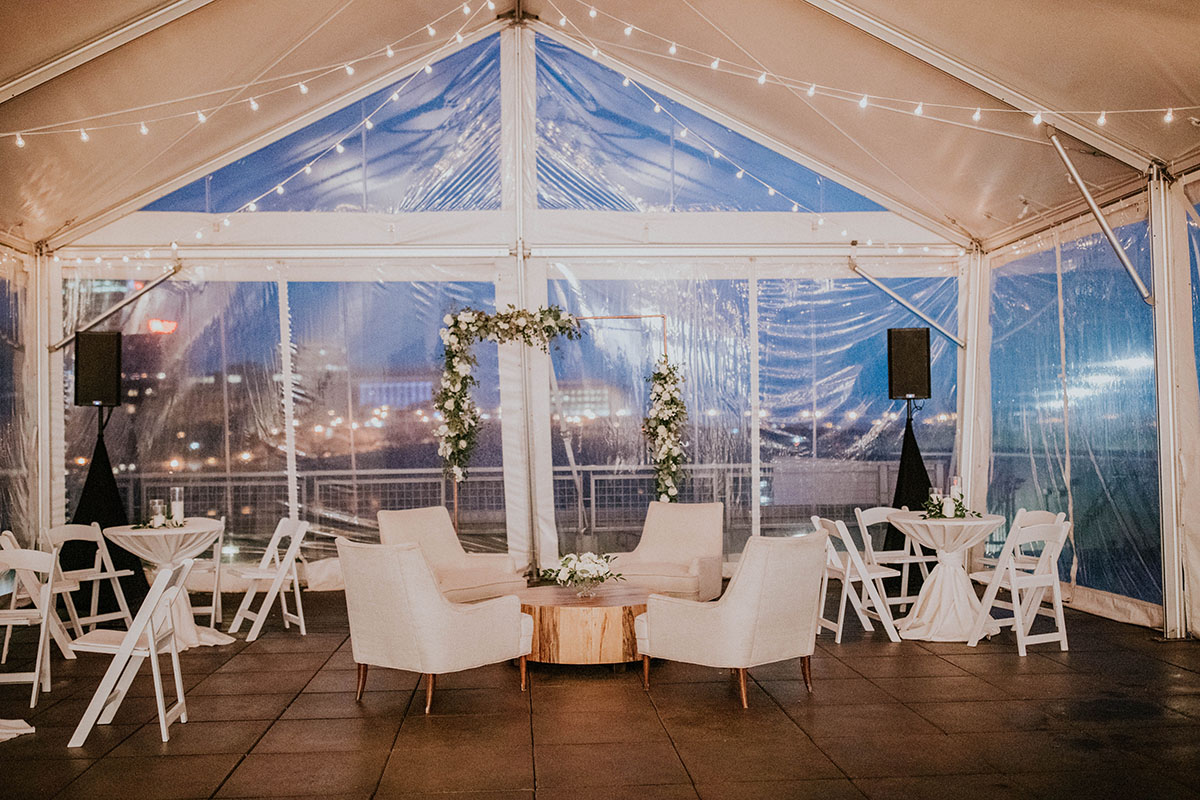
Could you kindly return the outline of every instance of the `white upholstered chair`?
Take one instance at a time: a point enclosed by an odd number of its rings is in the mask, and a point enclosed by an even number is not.
[[[611,554],[616,557],[610,568],[621,575],[628,583],[651,591],[691,600],[706,601],[719,597],[721,590],[723,547],[723,504],[719,502],[692,504],[652,502],[649,506],[639,543],[632,552]]]
[[[760,665],[800,657],[807,687],[812,690],[810,658],[815,648],[822,576],[826,565],[826,536],[820,532],[799,537],[782,538],[750,537],[728,588],[719,601],[697,602],[654,594],[649,597],[646,613],[634,619],[638,650],[642,657],[644,687],[649,688],[650,657],[736,670],[743,708],[747,707],[746,669]]]
[[[533,618],[521,612],[518,597],[510,595],[470,604],[453,603],[446,598],[417,543],[368,545],[339,538],[336,543],[343,576],[354,659],[358,666],[357,700],[363,697],[369,665],[423,673],[426,687],[426,714],[430,711],[436,675],[464,670],[515,659],[519,659],[522,692],[525,688],[525,660],[532,646]]]
[[[381,544],[413,543],[418,545],[436,578],[438,587],[450,602],[466,602],[510,594],[523,590],[527,585],[525,577],[519,573],[512,557],[505,553],[468,554],[463,549],[454,528],[448,511],[443,505],[405,510],[381,510],[377,514]]]

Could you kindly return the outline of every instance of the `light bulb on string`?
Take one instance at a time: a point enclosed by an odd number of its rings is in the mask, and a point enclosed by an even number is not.
[[[929,247],[927,246],[923,246],[923,249],[922,247],[923,252],[928,253],[929,251]]]
[[[842,229],[840,233],[841,237],[845,237],[849,234],[848,233],[847,229]]]
[[[124,255],[122,258],[123,263],[127,263],[130,261],[130,257],[128,255]]]
[[[794,202],[793,201],[791,209],[794,213],[799,211],[799,207],[798,203]]]
[[[720,61],[719,57],[714,59],[710,64],[710,68],[714,70],[718,69],[720,65]]]
[[[631,25],[624,28],[624,35],[628,37],[632,34],[633,30],[633,26]]]
[[[18,148],[22,148],[25,147],[26,142],[20,133],[18,133],[15,139],[15,143]]]
[[[559,23],[560,27],[565,27],[567,23],[567,19],[565,15],[562,15],[559,20]]]
[[[668,53],[671,55],[675,55],[677,52],[677,46],[673,41],[668,48]]]
[[[1106,111],[1102,111],[1099,116],[1097,120],[1097,126],[1105,126],[1107,121],[1106,116]]]
[[[495,4],[492,0],[488,0],[486,4],[488,9],[491,10],[495,10]]]
[[[816,88],[817,88],[815,84],[811,84],[806,93],[808,97],[813,97],[816,92]]]
[[[867,109],[869,101],[868,95],[864,94],[858,103],[858,106],[862,109]]]
[[[364,120],[364,127],[368,130],[372,130],[374,127],[374,123],[369,119]]]
[[[757,82],[761,85],[765,84],[767,79],[767,75],[764,70],[757,78]]]
[[[595,7],[594,6],[589,9],[589,17],[594,19],[597,15],[597,11]]]
[[[207,122],[207,117],[202,110],[197,110],[196,114],[198,122],[202,124]]]
[[[1169,108],[1164,116],[1163,121],[1168,124],[1174,121],[1175,117],[1174,115],[1173,108]]]
[[[981,108],[977,107],[972,115],[971,119],[975,122],[979,122],[981,118]]]
[[[463,3],[462,10],[464,15],[468,15],[471,13],[471,9],[467,3]]]
[[[247,206],[247,210],[253,212],[257,210],[257,202],[251,201]]]
[[[904,250],[903,246],[897,246],[897,254],[903,254]]]
[[[85,129],[80,129],[80,137],[81,141],[86,142],[90,141],[90,137]]]
[[[338,142],[335,147],[337,153],[341,154],[345,152],[345,148],[342,142]]]
[[[867,246],[872,246],[873,244],[873,239],[869,238],[865,241]]]
[[[776,192],[775,188],[773,187],[768,186],[768,194],[769,196],[773,196],[777,193]]]
[[[736,178],[741,179],[743,178],[745,173],[743,169],[739,169],[736,174]]]
[[[432,37],[436,35],[436,29],[431,25],[426,25],[426,29],[429,36]]]
[[[455,36],[456,42],[461,44],[463,42],[464,38],[461,33],[462,32],[456,32]]]
[[[151,256],[151,250],[147,249],[143,251],[143,257],[149,259]]]
[[[253,112],[259,110],[259,104],[255,98],[251,97],[248,102],[249,106]]]
[[[825,224],[825,220],[823,216],[819,216],[817,222],[818,226],[822,226]]]
[[[431,64],[426,64],[424,68],[424,72],[427,74],[432,74],[433,70]]]
[[[922,116],[924,113],[924,109],[923,102],[919,102],[917,106],[914,111],[914,115],[918,116]]]
[[[352,76],[355,72],[354,67],[350,64],[346,64],[344,67],[346,74]]]
[[[279,195],[284,194],[284,186],[281,184],[275,187],[275,193]]]
[[[598,56],[600,51],[599,51],[598,47],[594,46],[593,47],[591,52],[591,56],[594,58]]]
[[[622,82],[622,86],[627,88],[630,84],[630,79],[627,77],[625,77]]]
[[[203,238],[203,232],[199,230],[197,230],[194,235],[197,240],[199,240]]]
[[[717,149],[713,148],[712,151],[712,155],[714,159],[718,159],[718,161],[721,157],[721,154]]]
[[[170,244],[171,249],[174,251],[178,250],[178,244],[176,241],[172,241]]]
[[[303,81],[298,84],[299,91],[303,94],[307,94],[309,91],[308,87]]]
[[[312,168],[311,164],[306,164],[304,168],[304,173],[307,174],[311,174],[312,172]]]
[[[1036,126],[1040,125],[1042,122],[1042,114],[1040,110],[1035,113],[1032,119],[1032,124]]]
[[[395,52],[392,46],[388,45],[385,51],[387,58],[391,58],[394,57]]]
[[[149,130],[144,121],[139,124],[139,131],[141,135],[149,135]]]
[[[660,113],[662,109],[661,110],[661,106],[657,103],[656,102],[653,109],[655,114],[656,113]]]
[[[679,134],[679,138],[682,139],[686,138],[688,134],[688,129],[686,128],[682,128]]]
[[[231,226],[231,220],[228,216],[224,218],[222,222],[223,226],[227,227]]]

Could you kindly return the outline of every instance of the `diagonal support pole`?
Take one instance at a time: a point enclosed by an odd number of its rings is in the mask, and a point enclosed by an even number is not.
[[[1074,183],[1079,190],[1109,243],[1143,299],[1149,305],[1154,306],[1154,299],[1151,292],[1145,285],[1101,210],[1060,141],[1056,130],[1049,128],[1048,135],[1057,153],[1067,169]]]
[[[924,321],[953,342],[960,348],[965,349],[966,345],[964,341],[949,331],[910,302],[889,288],[879,280],[862,270],[852,256],[849,260],[849,266],[852,271]]]

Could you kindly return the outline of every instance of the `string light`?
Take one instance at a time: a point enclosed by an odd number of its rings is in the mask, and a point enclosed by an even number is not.
[[[222,222],[223,226],[228,227],[232,226],[231,225],[231,220],[228,216],[224,218]]]
[[[90,137],[85,129],[80,129],[80,137],[81,141],[85,142],[89,141]]]
[[[312,168],[311,164],[306,164],[303,171],[307,175],[312,173]]]
[[[456,42],[461,44],[463,42],[464,38],[460,32],[455,34],[455,36]]]
[[[688,130],[687,128],[683,128],[680,132],[679,137],[681,139],[686,138],[688,134]]]
[[[257,210],[257,202],[251,201],[246,207],[248,211],[253,212]]]
[[[391,45],[387,45],[385,52],[388,59],[393,58],[395,53]]]
[[[178,250],[178,244],[176,241],[172,241],[170,244],[171,249],[174,251]]]
[[[924,113],[924,109],[923,102],[919,102],[913,113],[917,116],[922,116]]]
[[[471,13],[471,9],[467,3],[463,3],[462,10],[464,15],[468,15]]]
[[[26,143],[24,139],[20,133],[17,133],[15,141],[17,148],[24,148]]]
[[[356,72],[353,66],[347,63],[344,67],[346,74],[351,76]]]
[[[433,70],[432,65],[427,63],[424,67],[424,72],[427,74],[432,74]]]
[[[565,27],[567,23],[567,19],[565,15],[564,15],[560,17],[559,23],[560,27]]]
[[[810,84],[810,85],[806,93],[808,97],[813,97],[816,92],[816,88],[817,88],[815,84]]]
[[[743,178],[745,173],[743,169],[739,169],[736,174],[737,179],[741,179]]]
[[[302,94],[306,94],[309,92],[309,88],[304,82],[300,82],[298,85],[299,90]]]
[[[207,117],[202,110],[197,110],[196,114],[198,122],[202,124],[207,122]]]
[[[794,212],[798,212],[799,211],[799,207],[798,203],[794,202],[793,202],[791,210]]]
[[[624,31],[624,35],[628,37],[632,35],[634,29],[632,25],[630,25],[625,27]]]
[[[818,226],[822,226],[825,224],[825,220],[823,216],[819,216],[817,222]]]
[[[257,111],[260,107],[255,98],[251,97],[248,102],[249,106],[252,111]]]
[[[284,186],[281,184],[276,186],[275,191],[276,194],[280,195],[284,194]]]
[[[595,19],[597,15],[597,10],[594,6],[589,9],[589,18]]]
[[[981,108],[977,107],[971,117],[974,122],[979,122],[981,118]]]
[[[771,196],[775,196],[776,192],[775,188],[773,187],[768,186],[768,195]]]
[[[1168,124],[1172,123],[1175,118],[1173,108],[1169,108],[1163,118],[1163,121]]]
[[[335,148],[337,153],[341,154],[345,152],[345,148],[342,142],[338,142]]]
[[[1042,114],[1040,110],[1033,116],[1032,121],[1033,125],[1037,126],[1042,123]]]
[[[194,235],[197,240],[199,240],[203,238],[203,232],[199,230],[197,230]]]
[[[490,10],[495,10],[495,4],[493,0],[489,0],[486,4],[487,8]]]
[[[709,67],[713,70],[717,70],[720,65],[720,57],[714,58]]]
[[[677,46],[673,41],[668,48],[668,53],[671,55],[675,55],[677,52]]]
[[[767,75],[764,70],[757,78],[757,82],[761,85],[765,84],[767,79]]]
[[[1102,111],[1097,120],[1097,126],[1103,126],[1107,123],[1106,116],[1106,111]]]
[[[869,99],[865,93],[858,102],[858,106],[862,109],[866,109],[868,107]]]
[[[630,79],[627,77],[625,77],[622,82],[622,86],[627,88],[630,84]]]
[[[436,35],[436,29],[431,25],[427,25],[426,28],[429,36],[432,37]]]
[[[364,120],[364,127],[368,130],[372,130],[374,127],[374,123],[369,119]]]
[[[662,109],[661,110],[661,106],[657,103],[655,103],[654,108],[654,113],[660,113]]]

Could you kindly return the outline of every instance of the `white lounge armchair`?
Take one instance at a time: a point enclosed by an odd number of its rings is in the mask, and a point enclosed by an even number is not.
[[[634,619],[638,650],[643,660],[644,687],[649,689],[650,657],[736,670],[743,709],[748,707],[746,669],[792,658],[800,658],[807,689],[812,690],[810,657],[814,651],[821,597],[821,584],[826,562],[826,536],[821,532],[800,537],[778,538],[753,537],[748,541],[726,593],[717,602],[694,602],[655,594],[649,597],[646,613]]]
[[[649,506],[639,543],[631,553],[614,553],[613,571],[622,575],[629,584],[667,595],[704,602],[719,597],[721,590],[723,547],[723,504],[719,502],[696,504],[653,502]]]
[[[380,510],[378,516],[381,544],[417,544],[433,572],[438,587],[450,602],[467,602],[516,593],[526,588],[527,583],[511,556],[503,553],[469,554],[464,551],[455,532],[449,513],[443,506],[402,510]]]
[[[370,665],[424,673],[426,690],[426,714],[430,711],[436,675],[519,659],[521,690],[525,691],[526,657],[532,648],[533,618],[521,612],[518,597],[511,595],[470,604],[457,604],[447,600],[417,543],[373,545],[353,542],[340,537],[336,543],[343,576],[354,659],[358,666],[357,700],[361,700]]]

